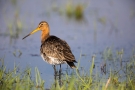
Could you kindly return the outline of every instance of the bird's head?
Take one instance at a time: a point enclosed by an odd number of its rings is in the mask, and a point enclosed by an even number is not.
[[[24,39],[29,36],[35,33],[36,32],[41,30],[41,31],[49,34],[49,26],[47,22],[45,21],[41,21],[36,29],[31,32],[22,39]]]

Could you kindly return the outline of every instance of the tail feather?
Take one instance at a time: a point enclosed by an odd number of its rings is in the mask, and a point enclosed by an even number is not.
[[[73,62],[68,62],[67,60],[67,64],[73,69],[73,68],[77,68],[76,67]]]

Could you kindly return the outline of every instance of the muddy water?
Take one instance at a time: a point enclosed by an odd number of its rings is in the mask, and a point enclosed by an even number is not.
[[[124,57],[127,58],[131,53],[135,45],[135,1],[133,0],[128,1],[114,0],[109,0],[111,1],[105,0],[100,2],[95,0],[93,1],[86,0],[82,2],[83,1],[72,1],[73,5],[78,5],[76,4],[82,3],[84,10],[84,18],[78,21],[73,18],[67,18],[65,14],[65,10],[66,6],[69,1],[59,1],[61,0],[56,1],[48,0],[49,1],[44,0],[40,0],[34,1],[30,0],[28,1],[26,0],[9,2],[2,0],[0,3],[0,57],[4,57],[5,63],[9,68],[13,68],[15,62],[20,68],[24,68],[26,66],[32,67],[34,72],[34,67],[38,67],[41,73],[42,78],[46,80],[46,87],[48,87],[53,80],[53,71],[52,66],[44,62],[40,56],[40,36],[41,32],[37,32],[37,33],[23,40],[21,39],[27,34],[34,29],[35,29],[40,21],[44,20],[48,22],[50,26],[51,34],[57,36],[66,41],[70,46],[74,55],[75,55],[77,61],[80,60],[80,66],[88,69],[91,64],[91,59],[93,54],[97,55],[96,63],[99,65],[95,65],[99,68],[103,62],[98,55],[104,51],[108,46],[116,50],[124,49]],[[20,23],[20,27],[17,33],[16,29],[16,22]],[[66,65],[62,65],[63,69],[67,67]],[[13,35],[10,34],[13,33]],[[81,54],[81,59],[80,57]]]

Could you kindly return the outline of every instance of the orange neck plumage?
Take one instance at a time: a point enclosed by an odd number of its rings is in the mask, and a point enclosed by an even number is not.
[[[50,36],[49,32],[50,33],[49,27],[46,27],[43,31],[42,29],[41,38],[41,43],[42,43]]]

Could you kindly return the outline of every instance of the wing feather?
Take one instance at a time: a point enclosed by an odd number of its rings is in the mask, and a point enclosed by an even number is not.
[[[47,56],[54,57],[58,59],[59,60],[71,62],[76,62],[75,59],[75,58],[71,51],[69,45],[65,42],[67,41],[62,40],[59,38],[55,36],[50,36],[50,38],[49,36],[47,40],[44,40],[46,41],[42,43],[40,51],[42,52],[40,53],[43,53]]]

